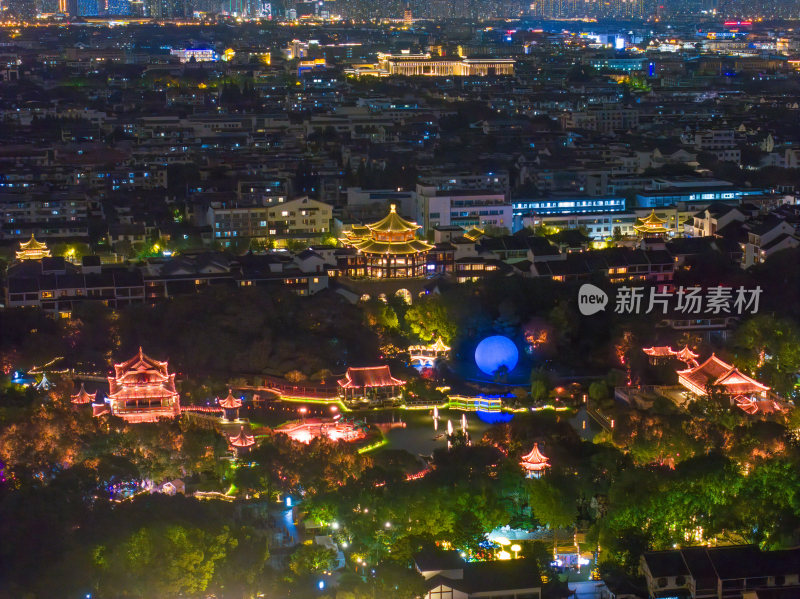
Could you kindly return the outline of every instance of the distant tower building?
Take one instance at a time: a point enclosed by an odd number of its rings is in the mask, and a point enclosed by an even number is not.
[[[77,5],[78,12],[78,16],[98,16],[100,13],[97,0],[78,0]]]
[[[186,4],[181,0],[148,0],[149,17],[160,19],[166,19],[178,17],[184,17],[186,14]]]
[[[131,8],[129,0],[107,0],[107,11],[109,15],[118,16],[126,16],[131,14]]]
[[[407,7],[404,11],[404,15],[403,20],[405,25],[409,27],[413,25],[413,17],[411,8]]]

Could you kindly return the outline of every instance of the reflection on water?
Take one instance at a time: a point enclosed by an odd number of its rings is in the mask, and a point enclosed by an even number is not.
[[[432,412],[427,410],[396,410],[358,411],[342,414],[344,418],[361,420],[369,424],[382,425],[398,424],[399,426],[382,426],[388,444],[384,447],[388,449],[403,449],[415,455],[430,455],[435,449],[446,447],[446,439],[443,432],[447,430],[447,421],[451,420],[454,431],[460,431],[462,426],[462,414],[466,422],[467,432],[474,441],[480,440],[484,433],[493,425],[510,421],[514,415],[506,412],[467,412],[445,409],[439,410],[439,428],[435,430]],[[270,427],[275,427],[289,420],[300,419],[300,408],[306,408],[305,417],[329,417],[339,413],[328,406],[310,403],[273,402],[259,407],[247,406],[242,415]]]
[[[385,436],[389,442],[386,448],[405,450],[415,455],[430,455],[435,449],[446,447],[446,436],[442,433],[447,430],[447,422],[450,421],[455,432],[461,430],[462,415],[465,416],[467,431],[473,440],[478,441],[490,426],[490,423],[485,422],[474,413],[467,413],[455,410],[441,409],[439,413],[439,428],[435,431],[432,412],[426,411],[416,411],[396,410],[367,414],[367,422],[388,422],[401,420],[407,424],[404,428],[393,428],[385,432]]]
[[[492,425],[510,422],[514,416],[514,414],[509,412],[500,412],[494,411],[490,412],[488,411],[478,410],[476,413],[479,419],[483,422]]]

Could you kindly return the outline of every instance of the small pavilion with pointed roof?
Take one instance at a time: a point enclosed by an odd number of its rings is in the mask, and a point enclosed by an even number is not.
[[[220,407],[223,408],[223,416],[225,420],[233,421],[238,419],[238,410],[242,405],[242,401],[233,395],[231,388],[226,398],[218,401]]]
[[[39,382],[34,385],[35,390],[45,391],[48,390],[52,387],[52,383],[47,377],[46,373],[43,373],[42,378]]]
[[[82,382],[79,391],[71,396],[71,403],[74,405],[85,405],[93,403],[95,396],[87,392],[83,383]]]
[[[355,268],[351,269],[355,275],[381,279],[418,277],[425,276],[426,254],[435,246],[416,238],[420,225],[402,218],[396,211],[396,206],[392,204],[388,215],[379,221],[362,227],[353,227],[342,240],[344,244],[357,250],[358,258]]]
[[[639,218],[637,224],[634,225],[634,228],[641,237],[661,237],[665,236],[670,232],[669,228],[665,226],[667,220],[657,216],[654,208],[649,215],[643,218]]]
[[[20,250],[16,252],[16,260],[37,260],[51,256],[51,251],[47,248],[46,243],[40,242],[35,239],[34,234],[31,234],[31,238],[25,242],[20,242]]]
[[[247,450],[255,444],[255,437],[246,433],[244,424],[237,435],[228,437],[229,445],[237,451],[237,453]]]
[[[534,443],[533,448],[530,453],[522,457],[520,464],[526,471],[526,476],[529,478],[540,478],[546,469],[550,467],[549,459],[540,452],[538,445],[538,443]]]
[[[700,355],[692,351],[686,344],[684,347],[676,352],[677,359],[687,364],[687,366],[692,367],[697,366],[697,359]]]
[[[128,360],[114,365],[114,376],[108,377],[109,385],[109,392],[108,396],[111,413],[124,419],[129,422],[153,422],[161,418],[173,418],[180,414],[179,395],[175,386],[175,374],[168,371],[168,362],[155,360],[146,355],[140,346],[138,353]]]

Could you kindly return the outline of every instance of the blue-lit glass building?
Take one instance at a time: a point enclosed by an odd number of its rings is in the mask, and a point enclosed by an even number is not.
[[[575,214],[598,214],[624,212],[626,207],[625,199],[621,197],[600,197],[574,196],[572,197],[552,197],[536,199],[522,199],[512,200],[512,207],[513,229],[518,230],[523,227],[522,218],[532,214],[547,216]]]
[[[660,191],[644,191],[636,194],[637,206],[641,208],[658,208],[672,206],[685,202],[691,203],[696,202],[725,202],[738,203],[746,201],[747,197],[764,195],[765,189],[759,189],[728,187],[711,188],[703,187],[701,188],[679,188]]]

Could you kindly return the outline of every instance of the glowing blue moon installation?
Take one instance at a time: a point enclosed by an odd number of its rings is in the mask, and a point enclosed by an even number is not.
[[[496,335],[485,338],[478,345],[475,351],[475,362],[482,372],[488,375],[493,375],[501,366],[505,366],[510,373],[517,364],[519,355],[516,345],[508,337]]]

